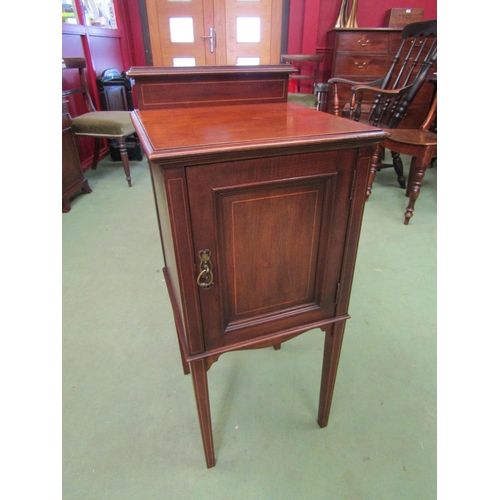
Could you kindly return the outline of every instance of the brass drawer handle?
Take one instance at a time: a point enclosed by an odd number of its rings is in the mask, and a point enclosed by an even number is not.
[[[197,278],[197,284],[203,289],[207,290],[213,287],[214,285],[213,279],[212,264],[210,260],[211,254],[210,250],[207,249],[199,251],[200,264],[199,265],[200,272]]]
[[[367,66],[366,62],[361,63],[355,62],[355,66],[359,69],[363,69]]]
[[[366,47],[368,45],[370,41],[368,40],[364,41],[363,39],[359,39],[358,42],[359,45],[363,47]]]

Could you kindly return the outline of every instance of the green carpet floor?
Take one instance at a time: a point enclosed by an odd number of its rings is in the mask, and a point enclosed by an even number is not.
[[[183,375],[171,311],[161,269],[163,265],[147,161],[131,163],[133,187],[128,188],[120,163],[104,159],[95,171],[85,172],[93,192],[73,199],[71,212],[62,215],[63,299],[63,500],[243,500],[430,500],[436,498],[436,203],[437,168],[428,169],[410,226],[402,225],[407,200],[392,170],[386,169],[377,174],[372,196],[366,205],[350,308],[329,425],[321,430],[316,423],[324,333],[316,329],[285,343],[279,352],[273,348],[224,354],[208,373],[217,466],[206,468],[190,376]]]

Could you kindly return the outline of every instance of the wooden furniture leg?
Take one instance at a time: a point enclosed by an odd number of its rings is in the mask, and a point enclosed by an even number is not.
[[[379,144],[375,148],[371,158],[370,168],[369,173],[367,186],[366,197],[366,202],[371,194],[373,182],[380,164],[381,153],[382,149]]]
[[[70,199],[76,192],[71,192],[72,193],[62,197],[62,213],[66,213],[70,211],[71,210]],[[88,180],[84,179],[77,187],[76,191],[80,188],[82,193],[86,194],[90,194],[92,191],[90,187],[89,188]]]
[[[130,168],[127,149],[126,144],[125,137],[121,137],[116,139],[119,150],[121,160],[129,187],[132,187]],[[96,170],[99,159],[101,146],[101,138],[95,138],[94,145],[94,152],[92,164],[91,169]]]
[[[403,164],[399,153],[395,151],[391,151],[391,154],[393,162],[393,167],[396,173],[398,181],[399,184],[402,189],[406,188],[406,183],[404,175]]]
[[[321,428],[326,427],[328,423],[335,382],[345,327],[345,320],[330,325],[325,331],[325,337],[323,361],[318,417],[318,423]]]
[[[99,138],[95,138],[94,141],[94,150],[92,163],[91,168],[92,170],[96,170],[99,159],[101,146],[101,139]]]
[[[207,365],[205,359],[195,361],[191,362],[191,369],[198,413],[206,461],[208,469],[216,465],[215,459],[211,421],[207,373]]]
[[[417,154],[412,158],[410,169],[408,187],[405,195],[410,199],[405,214],[405,219],[404,224],[408,225],[410,219],[413,215],[415,203],[419,195],[425,173],[432,160],[437,155],[437,145],[425,146],[418,148]]]
[[[180,334],[178,329],[177,331],[178,342],[179,346],[181,355],[181,360],[184,374],[186,375],[190,374],[190,368],[189,364],[186,359],[186,355],[184,347],[184,345],[181,340]]]
[[[421,156],[416,156],[412,158],[409,177],[410,181],[407,190],[406,195],[409,199],[409,202],[405,212],[405,217],[404,224],[407,226],[413,215],[415,203],[419,195],[425,173],[428,166],[431,160],[428,157],[428,153]]]
[[[125,139],[126,138],[122,137],[117,139],[117,142],[120,154],[121,159],[129,187],[132,186],[130,170],[129,162]]]

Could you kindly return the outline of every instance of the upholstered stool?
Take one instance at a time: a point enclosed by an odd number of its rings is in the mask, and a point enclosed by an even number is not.
[[[96,169],[100,147],[100,139],[104,138],[117,140],[120,156],[129,186],[131,186],[131,179],[128,155],[126,147],[125,138],[136,132],[131,120],[129,111],[94,111],[78,116],[73,119],[72,128],[76,136],[88,136],[96,139],[96,144],[92,168]]]
[[[313,109],[317,109],[318,103],[318,99],[315,94],[295,93],[290,92],[288,95],[288,101]]]
[[[63,92],[63,95],[69,96],[75,94],[82,94],[88,112],[72,118],[72,130],[76,136],[85,136],[95,138],[94,154],[92,165],[92,169],[96,169],[100,154],[101,139],[113,139],[117,141],[121,159],[129,187],[132,187],[129,160],[125,141],[126,137],[136,133],[130,117],[130,111],[97,111],[90,96],[85,73],[86,65],[85,59],[81,57],[63,57],[63,70],[74,69],[78,70],[81,87]]]

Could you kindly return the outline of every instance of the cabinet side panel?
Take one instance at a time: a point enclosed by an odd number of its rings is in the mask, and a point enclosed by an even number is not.
[[[344,254],[336,313],[338,315],[346,314],[348,310],[357,252],[364,209],[369,170],[373,148],[367,147],[359,150],[352,194],[352,200],[345,241]]]
[[[166,269],[165,276],[168,281],[169,294],[173,305],[174,315],[176,310],[182,321],[182,333],[188,354],[201,352],[204,347],[201,332],[201,323],[193,280],[194,266],[194,258],[192,252],[191,231],[189,221],[184,174],[183,169],[167,170],[163,171],[160,166],[154,164],[150,165],[155,195],[158,219]]]

